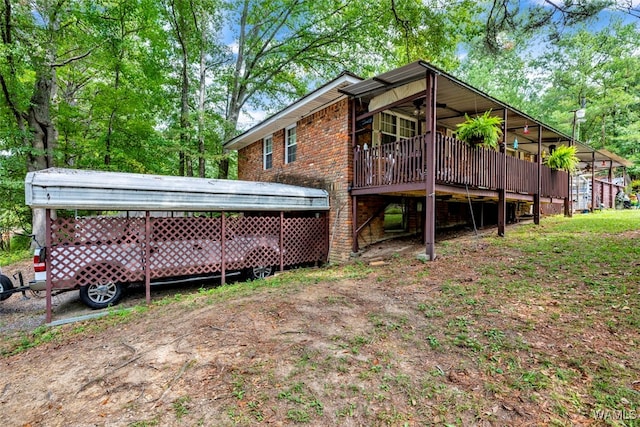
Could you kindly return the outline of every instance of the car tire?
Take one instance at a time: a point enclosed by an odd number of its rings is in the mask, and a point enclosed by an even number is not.
[[[12,290],[14,287],[12,282],[7,276],[0,274],[0,293],[1,293]],[[1,301],[5,300],[11,296],[11,294],[5,294],[0,296],[0,301]]]
[[[254,266],[256,267],[251,267],[247,269],[247,277],[251,280],[259,280],[264,279],[274,274],[275,270],[275,266]]]
[[[80,298],[83,303],[89,307],[95,309],[103,309],[117,304],[120,300],[122,296],[122,284],[111,281],[105,281],[101,283],[93,283],[86,285],[80,287]]]

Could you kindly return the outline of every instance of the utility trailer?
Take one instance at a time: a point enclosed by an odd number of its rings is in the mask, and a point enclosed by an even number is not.
[[[291,266],[324,263],[328,258],[328,223],[329,197],[325,190],[270,183],[62,169],[54,168],[27,174],[25,181],[26,203],[33,208],[44,208],[46,221],[45,246],[37,249],[34,257],[35,281],[30,284],[32,290],[47,290],[47,321],[51,321],[51,294],[78,288],[82,302],[93,308],[102,308],[118,303],[125,287],[133,283],[145,284],[148,303],[150,301],[150,285],[217,277],[223,284],[228,276],[242,274],[252,279],[264,278],[274,272]]]

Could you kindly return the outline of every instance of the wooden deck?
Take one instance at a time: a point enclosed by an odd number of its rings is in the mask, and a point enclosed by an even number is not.
[[[436,133],[435,144],[435,181],[438,188],[449,187],[461,187],[491,192],[501,190],[505,179],[500,173],[506,169],[506,192],[512,195],[532,196],[538,193],[538,164],[507,156],[495,150],[474,147],[450,137]],[[425,147],[430,135],[424,134],[416,137],[364,149],[358,146],[354,150],[354,194],[362,194],[376,192],[413,191],[424,190],[428,169],[426,165]],[[560,171],[554,171],[540,164],[540,197],[546,198],[561,199],[568,196],[568,173]]]

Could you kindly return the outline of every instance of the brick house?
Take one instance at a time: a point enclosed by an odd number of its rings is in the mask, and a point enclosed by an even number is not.
[[[581,168],[591,170],[590,201],[612,208],[617,187],[611,182],[614,168],[628,166],[628,162],[604,150],[595,150],[460,81],[426,62],[418,61],[366,80],[346,72],[224,144],[227,150],[238,150],[238,173],[241,180],[277,182],[325,189],[329,192],[331,208],[329,215],[330,257],[332,261],[343,261],[362,247],[400,233],[422,235],[427,256],[434,260],[436,229],[474,224],[479,227],[497,225],[498,234],[503,236],[506,223],[528,215],[538,224],[541,214],[572,213],[572,178],[564,171],[552,171],[543,164],[543,157],[560,145],[576,144]],[[455,138],[456,125],[464,120],[465,114],[476,115],[486,111],[502,118],[504,134],[498,150],[470,147]],[[593,172],[605,168],[608,179],[599,180]]]

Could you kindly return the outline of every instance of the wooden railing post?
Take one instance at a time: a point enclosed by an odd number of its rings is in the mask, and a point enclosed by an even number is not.
[[[505,233],[506,215],[506,194],[507,174],[507,170],[506,166],[507,162],[506,156],[507,132],[507,110],[503,109],[503,138],[500,144],[499,150],[501,155],[501,162],[498,162],[499,167],[497,173],[499,185],[498,186],[498,235],[503,237]]]
[[[536,191],[534,195],[533,213],[534,217],[534,224],[540,224],[540,219],[541,209],[540,200],[542,188],[542,182],[541,178],[542,164],[541,154],[542,150],[542,126],[538,126],[537,164],[536,187]]]
[[[427,81],[426,116],[427,122],[427,136],[425,140],[426,160],[426,173],[425,188],[426,192],[425,203],[425,224],[424,228],[426,257],[431,261],[435,260],[436,255],[435,248],[435,212],[436,208],[435,197],[435,142],[436,134],[435,130],[437,81],[436,75],[432,72],[428,72],[426,77]]]

